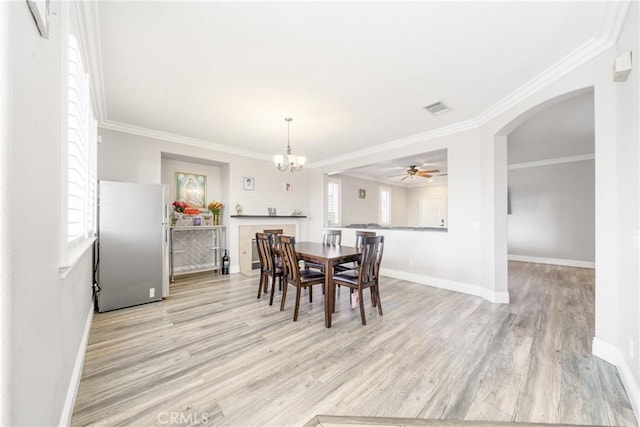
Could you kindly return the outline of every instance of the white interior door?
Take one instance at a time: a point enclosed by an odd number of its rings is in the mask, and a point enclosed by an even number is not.
[[[420,204],[420,227],[447,227],[446,198],[422,198]]]

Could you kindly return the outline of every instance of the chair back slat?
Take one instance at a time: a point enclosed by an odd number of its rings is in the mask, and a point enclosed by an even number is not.
[[[271,235],[272,241],[272,247],[278,248],[280,244],[280,237],[283,233],[283,229],[264,229],[263,232],[267,234]]]
[[[295,237],[282,235],[280,239],[280,249],[283,262],[284,273],[288,281],[292,281],[299,284],[300,278],[300,273],[297,255],[295,249]]]
[[[272,238],[270,234],[264,233],[256,233],[256,243],[258,248],[258,252],[261,264],[263,271],[274,271],[275,266],[274,261],[274,255],[272,249]]]
[[[328,245],[334,245],[339,246],[341,243],[342,231],[340,230],[325,230],[323,234],[323,242],[321,243]]]
[[[359,276],[362,284],[376,281],[378,279],[380,263],[382,258],[384,243],[384,236],[362,236],[362,243],[359,270]]]
[[[376,235],[376,232],[370,231],[356,231],[355,236],[356,237],[355,246],[356,248],[361,249],[362,247],[363,237],[372,237]]]

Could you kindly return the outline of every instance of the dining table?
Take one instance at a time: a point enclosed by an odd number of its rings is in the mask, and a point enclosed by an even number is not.
[[[315,242],[302,241],[295,243],[295,248],[298,259],[323,264],[325,273],[324,292],[325,326],[330,329],[335,305],[335,284],[333,278],[333,270],[334,266],[339,264],[358,261],[360,256],[360,251],[357,247],[338,245],[331,245]]]

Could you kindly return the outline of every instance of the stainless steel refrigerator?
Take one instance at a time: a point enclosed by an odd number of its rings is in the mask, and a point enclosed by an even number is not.
[[[107,181],[100,180],[99,184],[98,205],[98,250],[96,279],[99,287],[97,294],[97,306],[99,312],[107,311],[162,300],[168,286],[168,278],[166,274],[166,222],[164,195],[164,189],[162,185]]]

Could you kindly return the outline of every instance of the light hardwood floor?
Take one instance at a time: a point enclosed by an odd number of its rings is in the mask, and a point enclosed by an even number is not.
[[[313,304],[302,298],[298,323],[292,321],[294,293],[290,292],[284,313],[265,298],[255,299],[258,277],[201,275],[176,280],[169,298],[161,302],[95,315],[72,425],[290,425],[301,425],[320,414],[612,425],[637,425],[616,368],[590,355],[594,330],[594,277],[593,270],[513,262],[509,266],[510,305],[490,304],[483,299],[395,279],[383,278],[380,287],[384,316],[378,316],[367,295],[367,326],[361,326],[358,309],[350,310],[346,289],[338,294],[332,329],[323,327],[323,296],[316,286]]]

